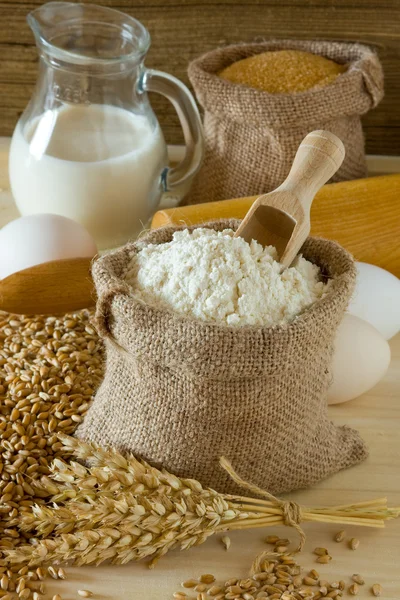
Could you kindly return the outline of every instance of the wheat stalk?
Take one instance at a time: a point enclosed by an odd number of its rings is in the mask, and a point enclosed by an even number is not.
[[[50,562],[55,563],[71,562],[77,565],[98,564],[108,560],[115,564],[124,564],[132,560],[151,558],[151,566],[170,549],[177,547],[184,549],[200,544],[216,532],[288,524],[298,529],[301,539],[299,549],[304,545],[305,536],[299,522],[315,521],[379,527],[384,527],[384,521],[400,516],[400,508],[388,508],[385,499],[329,508],[308,508],[280,500],[240,478],[225,459],[221,459],[221,464],[236,482],[254,493],[269,498],[263,499],[223,494],[204,488],[197,480],[177,477],[164,470],[160,470],[130,455],[124,456],[115,450],[110,450],[63,435],[59,435],[64,447],[80,460],[86,461],[86,466],[74,461],[67,463],[57,458],[52,465],[52,479],[42,478],[42,494],[52,494],[52,506],[35,505],[31,514],[24,515],[20,527],[23,532],[35,532],[30,545],[4,550],[10,563],[27,563],[32,566]]]

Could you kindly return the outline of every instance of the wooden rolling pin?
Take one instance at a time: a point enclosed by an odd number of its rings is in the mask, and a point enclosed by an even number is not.
[[[311,235],[320,236],[337,241],[353,254],[356,260],[377,265],[400,277],[400,175],[396,174],[362,179],[325,185],[316,195],[311,210]],[[191,225],[203,223],[210,220],[224,218],[243,218],[256,197],[241,198],[180,207],[159,211],[153,216],[152,229],[171,224],[182,224]]]

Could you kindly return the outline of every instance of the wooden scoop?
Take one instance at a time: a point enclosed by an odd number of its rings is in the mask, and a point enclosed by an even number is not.
[[[90,274],[92,258],[74,258],[43,263],[27,269],[12,274],[0,281],[0,310],[18,314],[60,314],[94,306],[96,299],[94,285]]]
[[[300,144],[290,171],[286,179],[276,190],[257,198],[244,218],[235,235],[243,238],[250,243],[253,239],[265,246],[271,245],[276,247],[280,262],[284,268],[289,267],[299,252],[310,231],[310,208],[315,195],[340,167],[345,155],[344,145],[339,138],[330,132],[321,130],[309,133]]]

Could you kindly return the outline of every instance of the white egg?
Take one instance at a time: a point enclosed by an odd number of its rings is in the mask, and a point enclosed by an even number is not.
[[[334,404],[344,402],[360,396],[375,386],[385,374],[389,366],[391,354],[389,345],[380,332],[369,323],[353,315],[345,314],[343,320],[338,329],[335,341],[335,348],[332,365],[333,382],[328,391],[328,404]]]
[[[348,308],[348,312],[367,321],[372,325],[382,334],[385,339],[389,339],[400,331],[400,281],[396,276],[385,270],[377,266],[361,262],[357,262],[357,278],[355,291]]]
[[[35,214],[17,219],[4,226],[0,231],[0,280],[14,273],[39,264],[56,260],[95,256],[97,249],[94,241],[90,234],[79,224],[69,218],[51,214]]]

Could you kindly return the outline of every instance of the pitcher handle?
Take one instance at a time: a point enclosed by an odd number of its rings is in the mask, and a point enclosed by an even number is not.
[[[186,147],[185,157],[176,167],[168,167],[163,171],[162,180],[165,191],[169,191],[191,179],[199,170],[204,154],[204,141],[203,130],[199,112],[194,99],[188,88],[178,79],[166,73],[157,70],[147,69],[143,71],[140,83],[140,91],[155,92],[163,95],[172,103],[178,115],[183,131]]]

